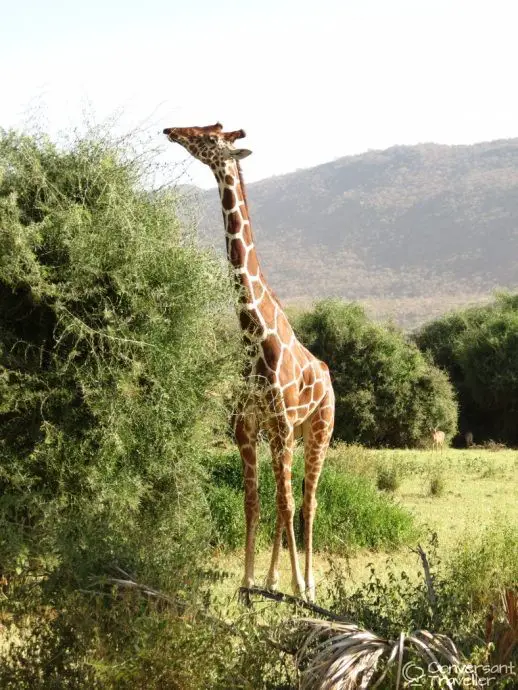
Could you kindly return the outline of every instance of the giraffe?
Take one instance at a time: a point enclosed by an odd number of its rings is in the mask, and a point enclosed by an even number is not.
[[[279,564],[282,534],[286,531],[294,593],[314,602],[315,586],[313,571],[313,524],[317,503],[314,495],[334,426],[334,394],[327,365],[314,357],[297,339],[281,306],[262,273],[255,248],[243,178],[239,161],[252,153],[248,149],[236,148],[234,142],[246,135],[243,130],[224,132],[221,123],[204,127],[166,128],[164,133],[171,142],[180,144],[194,157],[210,167],[218,184],[224,222],[227,254],[239,292],[238,316],[249,356],[245,374],[248,383],[246,397],[238,406],[234,424],[234,433],[243,464],[246,535],[245,542],[245,569],[243,587],[249,588],[254,586],[254,559],[256,532],[259,518],[258,480],[256,448],[259,430],[264,430],[269,441],[276,484],[276,524],[271,561],[266,582],[268,588],[276,590],[279,583]],[[303,577],[299,564],[294,532],[294,502],[291,483],[291,472],[295,439],[302,436],[304,440],[304,492],[302,510],[304,521],[305,572]]]

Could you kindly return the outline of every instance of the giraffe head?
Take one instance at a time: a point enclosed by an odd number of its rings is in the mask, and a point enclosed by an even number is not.
[[[243,129],[230,132],[224,132],[221,123],[202,127],[197,126],[181,128],[167,128],[162,131],[171,142],[180,144],[193,156],[213,169],[223,168],[225,162],[231,159],[236,160],[242,159],[251,154],[251,150],[235,148],[234,144],[235,140],[246,136]]]

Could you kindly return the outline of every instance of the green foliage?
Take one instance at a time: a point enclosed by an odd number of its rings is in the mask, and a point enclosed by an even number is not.
[[[133,690],[140,687],[149,690],[227,690],[231,688],[247,690],[274,690],[295,687],[296,677],[294,663],[273,644],[280,639],[282,629],[277,611],[263,612],[259,626],[253,611],[247,615],[242,610],[231,624],[228,610],[212,601],[208,589],[200,599],[194,598],[185,606],[158,591],[155,599],[143,596],[141,592],[117,588],[107,589],[103,594],[80,592],[66,595],[59,613],[46,616],[31,624],[21,623],[11,644],[0,645],[0,686],[4,690],[42,690],[64,688],[103,690]],[[12,635],[16,628],[11,625],[7,635]]]
[[[319,488],[319,514],[315,526],[315,545],[328,548],[337,553],[346,552],[348,545],[379,549],[392,549],[409,542],[415,535],[412,518],[409,512],[392,501],[387,496],[378,493],[369,481],[362,477],[346,475],[329,469],[322,478]]]
[[[207,489],[207,496],[211,513],[211,519],[214,529],[213,539],[216,546],[224,546],[232,550],[242,548],[245,537],[244,512],[244,493],[241,487],[237,488],[231,485],[219,485],[214,482]]]
[[[496,522],[477,539],[462,540],[449,558],[443,563],[437,554],[437,540],[434,534],[426,549],[434,593],[433,601],[423,573],[417,578],[397,569],[392,561],[388,559],[381,575],[371,563],[369,580],[353,590],[349,576],[334,565],[328,581],[330,606],[333,611],[383,636],[394,638],[403,630],[422,629],[438,631],[451,636],[466,654],[470,654],[476,644],[483,638],[486,619],[490,606],[495,606],[495,617],[501,616],[500,594],[506,588],[514,588],[518,579],[518,530]]]
[[[219,333],[231,300],[230,286],[218,260],[199,249],[177,223],[175,193],[145,189],[146,173],[155,166],[151,157],[134,153],[128,140],[116,141],[104,132],[94,131],[61,147],[44,137],[34,138],[11,132],[0,132],[0,494],[0,559],[4,576],[53,574],[55,581],[74,583],[112,563],[173,579],[192,563],[192,552],[206,545],[211,529],[202,488],[204,450],[214,428],[224,428],[224,409],[221,399],[238,378],[240,350],[236,339]]]
[[[20,626],[12,625],[4,629],[3,643],[0,649],[0,686],[6,690],[45,690],[49,688],[89,688],[96,690],[102,687],[95,668],[88,663],[89,649],[92,632],[85,623],[91,614],[79,624],[77,617],[79,610],[77,598],[67,598],[66,602],[70,607],[67,614],[59,613],[45,616],[40,610],[38,620],[33,622],[32,626]]]
[[[460,409],[460,428],[464,431],[472,431],[477,443],[491,439],[512,444],[518,443],[518,429],[516,422],[518,411],[518,299],[516,295],[504,294],[498,296],[492,304],[448,315],[423,327],[414,337],[420,349],[429,353],[437,365],[447,371],[457,391]]]
[[[329,550],[335,553],[346,553],[355,547],[365,547],[375,549],[385,548],[389,549],[408,542],[414,535],[413,521],[409,513],[384,495],[377,492],[370,479],[345,472],[334,465],[325,465],[319,483],[317,495],[318,502],[317,515],[314,525],[314,542],[316,550]],[[215,455],[212,460],[210,477],[206,489],[213,523],[215,527],[214,539],[217,544],[230,548],[240,547],[244,541],[243,498],[241,463],[238,452],[224,455]],[[269,458],[261,457],[259,489],[261,509],[261,520],[258,532],[258,543],[264,546],[271,546],[275,525],[275,482]],[[297,451],[293,467],[293,483],[294,495],[297,505],[301,505],[301,490],[304,464],[302,454]]]
[[[337,401],[336,408],[335,438],[351,442],[394,447],[415,446],[427,441],[433,427],[440,427],[450,438],[456,431],[457,408],[451,386],[445,374],[433,365],[395,328],[381,326],[369,321],[361,306],[335,301],[325,301],[318,304],[313,311],[301,316],[296,326],[297,332],[307,347],[317,356],[326,362],[330,368]]]

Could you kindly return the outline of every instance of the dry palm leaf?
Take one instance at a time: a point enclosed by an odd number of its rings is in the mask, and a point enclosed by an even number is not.
[[[296,656],[297,667],[301,670],[301,690],[354,690],[379,687],[391,669],[397,663],[396,690],[400,687],[403,667],[403,659],[406,650],[411,650],[427,665],[434,662],[436,669],[440,669],[439,658],[445,659],[448,665],[457,667],[461,664],[459,654],[454,644],[448,637],[421,630],[407,634],[402,632],[397,640],[384,639],[353,624],[306,618],[295,622],[304,638]],[[384,658],[384,669],[374,683],[370,685],[371,681],[378,670],[378,666]],[[442,678],[445,687],[454,688],[451,680],[443,673]]]

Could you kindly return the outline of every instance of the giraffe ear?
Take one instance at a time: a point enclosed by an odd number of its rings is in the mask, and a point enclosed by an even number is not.
[[[243,159],[252,154],[252,151],[248,149],[235,149],[230,151],[230,157],[237,160]]]

